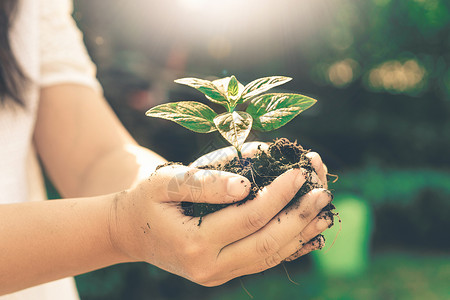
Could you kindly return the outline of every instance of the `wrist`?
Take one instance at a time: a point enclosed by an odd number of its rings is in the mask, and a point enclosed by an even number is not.
[[[109,239],[110,248],[114,255],[117,259],[117,263],[129,262],[139,261],[131,255],[129,249],[131,244],[129,230],[130,224],[127,216],[128,214],[128,210],[126,206],[127,200],[130,196],[128,191],[123,191],[118,193],[112,194],[108,197],[107,206],[108,215],[107,220],[107,232]]]

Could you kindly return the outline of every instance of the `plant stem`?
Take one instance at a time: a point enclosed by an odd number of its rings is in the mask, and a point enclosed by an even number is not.
[[[236,149],[237,151],[238,157],[241,161],[243,159],[242,154],[240,150]]]

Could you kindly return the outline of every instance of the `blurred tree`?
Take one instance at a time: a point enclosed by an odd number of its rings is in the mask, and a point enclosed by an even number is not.
[[[184,0],[171,1],[137,0],[129,2],[116,0],[75,0],[75,18],[84,33],[89,52],[98,66],[98,76],[104,87],[105,95],[125,125],[140,143],[159,152],[170,160],[189,162],[207,150],[225,145],[215,141],[216,135],[198,135],[187,132],[176,124],[144,117],[144,110],[165,101],[203,100],[201,94],[173,83],[174,79],[186,76],[212,78],[235,74],[245,83],[255,78],[271,75],[283,75],[295,78],[281,91],[303,93],[320,101],[313,107],[275,134],[296,139],[307,148],[320,152],[332,172],[340,174],[342,179],[333,187],[339,192],[347,191],[363,197],[374,209],[374,247],[393,247],[439,249],[443,246],[434,242],[448,225],[448,178],[450,170],[450,46],[450,2],[443,0],[312,0],[308,1],[282,0],[276,2],[268,0],[224,1]],[[147,299],[149,293],[161,299],[205,299],[208,290],[161,271],[152,278],[139,263],[133,267],[120,267],[108,276],[100,271],[79,278],[80,289],[87,299],[114,299],[112,295],[127,295],[133,299]],[[276,136],[269,134],[253,133],[253,139],[270,140]],[[90,276],[102,278],[110,283],[91,280]],[[442,248],[449,249],[448,242]]]
[[[108,98],[129,129],[145,144],[158,147],[153,137],[148,134],[151,124],[165,124],[142,119],[142,109],[136,111],[129,99],[134,92],[148,89],[157,103],[169,100],[181,100],[201,97],[200,93],[193,93],[172,83],[176,77],[194,74],[201,77],[220,76],[233,73],[248,81],[259,76],[281,74],[295,78],[285,89],[310,95],[321,101],[309,113],[287,126],[281,134],[298,139],[324,154],[332,168],[342,169],[361,166],[374,161],[383,165],[441,167],[450,164],[446,149],[450,149],[450,120],[447,116],[450,110],[450,5],[448,1],[434,0],[393,1],[387,0],[358,1],[354,0],[324,1],[307,1],[301,5],[291,0],[284,0],[276,5],[269,1],[246,1],[240,5],[253,5],[253,10],[237,14],[246,16],[245,20],[220,15],[228,11],[225,7],[220,10],[212,3],[192,0],[167,3],[156,1],[136,1],[131,4],[122,1],[100,0],[94,2],[78,0],[75,17],[86,34],[86,42],[94,59],[99,66],[99,77],[104,83]],[[166,147],[162,149],[183,160],[193,158],[198,144],[188,153],[174,153]],[[209,14],[224,22],[207,24]],[[113,70],[128,72],[110,80]],[[174,138],[166,139],[164,143],[176,142],[180,137],[177,133]],[[180,142],[189,145],[193,136],[188,136]],[[171,131],[176,132],[175,126],[168,125]]]

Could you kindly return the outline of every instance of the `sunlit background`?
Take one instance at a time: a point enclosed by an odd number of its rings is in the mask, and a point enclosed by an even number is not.
[[[288,137],[321,154],[331,173],[339,174],[339,181],[330,185],[335,194],[335,204],[342,219],[342,229],[336,226],[327,233],[327,245],[324,250],[286,265],[289,275],[298,285],[291,282],[281,266],[264,273],[241,278],[245,288],[257,299],[448,299],[450,295],[450,240],[448,234],[450,219],[450,2],[443,0],[304,0],[175,0],[167,1],[145,0],[76,0],[74,17],[84,33],[89,52],[98,66],[98,76],[104,87],[105,95],[125,125],[140,143],[155,150],[170,160],[188,163],[206,152],[226,145],[216,133],[205,135],[192,133],[173,123],[145,117],[144,113],[148,108],[167,101],[206,100],[199,92],[173,83],[174,79],[189,76],[211,79],[234,75],[244,84],[256,78],[274,75],[289,76],[295,78],[277,91],[302,93],[319,100],[315,106],[278,131],[269,134],[253,133],[251,139],[269,141],[276,137]],[[145,264],[124,264],[76,277],[82,300],[113,299],[250,299],[238,279],[217,288],[204,288]]]

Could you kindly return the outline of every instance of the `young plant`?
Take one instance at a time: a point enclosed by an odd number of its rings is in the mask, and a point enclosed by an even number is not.
[[[177,83],[187,85],[196,89],[205,94],[206,98],[225,107],[226,112],[218,114],[206,105],[195,101],[172,102],[156,106],[146,112],[146,116],[162,118],[173,121],[186,128],[199,133],[209,133],[217,130],[237,150],[238,158],[242,158],[241,149],[252,128],[261,131],[269,131],[277,129],[285,125],[303,111],[315,104],[316,100],[300,94],[282,93],[276,93],[262,94],[270,89],[290,81],[292,78],[281,76],[274,76],[257,79],[244,86],[233,76],[211,81],[194,78],[183,78],[174,81]],[[236,111],[236,106],[249,101],[246,111]]]

